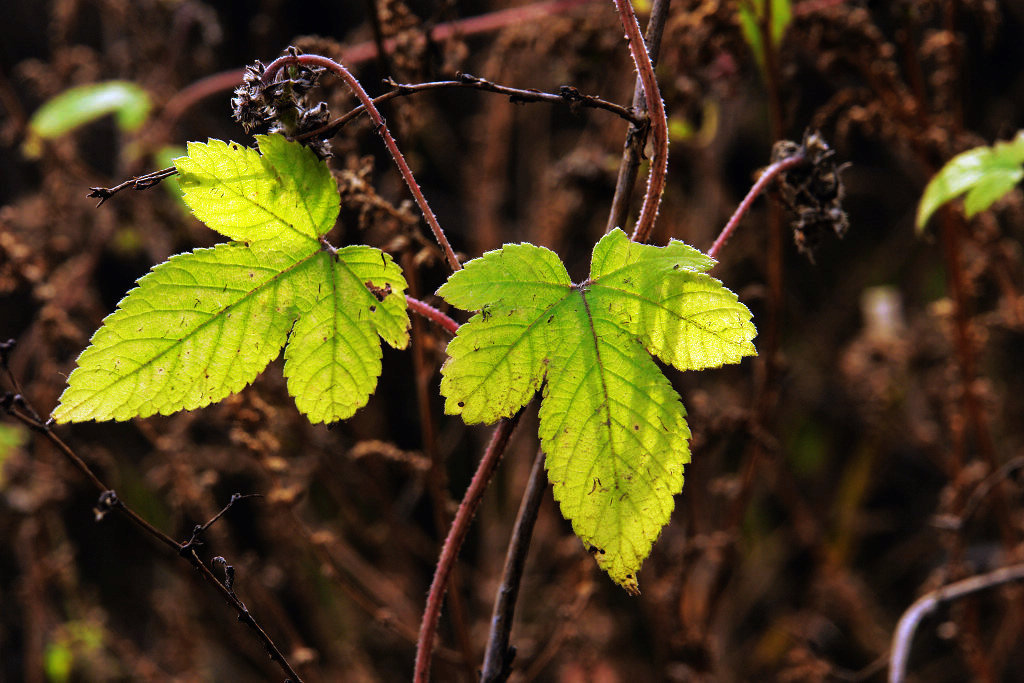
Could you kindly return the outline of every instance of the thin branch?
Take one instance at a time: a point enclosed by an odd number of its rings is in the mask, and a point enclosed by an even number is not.
[[[516,649],[509,646],[517,598],[534,526],[548,481],[544,464],[545,456],[543,450],[538,449],[509,543],[501,581],[496,596],[481,677],[482,683],[502,683],[508,679]]]
[[[205,523],[194,527],[191,538],[184,543],[180,544],[180,548],[179,552],[184,552],[191,549],[195,546],[201,544],[200,536],[224,515],[238,501],[246,498],[259,497],[263,497],[262,494],[246,494],[234,493],[231,497],[226,505],[215,515]]]
[[[87,197],[100,199],[96,206],[101,206],[114,195],[121,191],[130,187],[139,191],[155,186],[167,178],[177,174],[177,170],[174,166],[131,178],[111,188],[91,187]]]
[[[631,239],[638,242],[644,242],[650,237],[658,212],[667,177],[668,151],[668,127],[666,114],[655,76],[652,62],[642,35],[630,0],[614,0],[622,24],[629,42],[630,51],[644,88],[645,97],[650,120],[653,148],[653,155],[644,202]]]
[[[585,95],[572,86],[561,86],[558,93],[549,93],[534,89],[521,89],[498,84],[463,72],[457,72],[455,80],[431,82],[416,84],[402,84],[390,79],[385,79],[385,84],[398,90],[395,95],[406,94],[428,89],[462,87],[500,94],[508,95],[512,103],[543,102],[589,107],[608,111],[635,125],[643,125],[643,119],[627,108],[592,95]]]
[[[273,641],[231,589],[217,578],[194,552],[194,538],[185,544],[179,543],[165,533],[156,528],[124,503],[92,470],[85,461],[52,430],[49,421],[44,422],[24,397],[20,394],[5,394],[0,400],[0,408],[35,432],[44,436],[81,472],[101,494],[95,510],[97,519],[114,510],[123,515],[144,532],[186,559],[203,577],[206,582],[215,588],[237,613],[239,620],[254,630],[271,658],[293,682],[301,683],[301,679]],[[7,362],[11,347],[9,341],[0,350],[0,366],[14,384],[14,379]],[[216,521],[236,500],[237,493],[223,511],[201,527],[205,530]]]
[[[457,511],[443,546],[428,595],[418,638],[414,674],[414,682],[421,683],[428,681],[434,640],[448,581],[462,544],[488,484],[504,451],[510,436],[521,415],[521,411],[513,417],[502,419],[495,428],[491,439]]]
[[[892,640],[890,660],[889,683],[901,683],[905,678],[912,643],[916,629],[920,621],[942,604],[964,597],[971,594],[1013,582],[1024,580],[1024,564],[1018,564],[998,569],[988,573],[971,577],[943,587],[926,594],[914,602],[904,613],[899,621]]]
[[[637,114],[637,121],[629,126],[624,144],[622,157],[606,230],[607,233],[617,227],[624,227],[628,218],[630,202],[638,173],[643,149],[646,143],[649,123],[643,83],[639,75],[635,82],[632,109]],[[654,0],[645,36],[645,41],[653,64],[657,63],[661,40],[671,0]]]
[[[453,335],[457,333],[459,326],[457,322],[436,308],[418,299],[407,295],[406,297],[408,308],[418,314],[441,327]]]
[[[298,64],[323,67],[339,75],[364,106],[367,112],[383,139],[394,161],[440,246],[452,270],[457,271],[462,267],[436,218],[380,113],[359,82],[344,66],[325,56],[310,54],[293,55],[289,54],[275,60],[268,65],[263,77],[263,84],[269,85],[277,72],[287,65]]]
[[[749,210],[755,200],[775,178],[789,169],[802,163],[807,159],[802,150],[796,154],[780,160],[772,164],[763,171],[739,205],[707,253],[709,257],[717,259],[718,254],[732,235],[742,218]]]
[[[389,79],[384,80],[384,84],[395,89],[371,99],[374,104],[380,104],[395,98],[430,90],[453,88],[467,88],[507,95],[513,103],[534,102],[567,103],[570,107],[583,106],[609,111],[636,125],[645,125],[645,120],[641,120],[627,108],[591,95],[586,95],[569,86],[562,86],[559,93],[548,93],[533,89],[519,89],[501,85],[458,71],[456,80],[428,82],[416,84],[402,84]],[[359,105],[348,112],[332,120],[319,128],[296,136],[295,140],[300,140],[334,134],[365,111],[364,105]]]

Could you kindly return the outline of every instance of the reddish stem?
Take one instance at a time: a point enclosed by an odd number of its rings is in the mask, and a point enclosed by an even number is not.
[[[459,326],[457,322],[438,309],[422,301],[411,296],[407,296],[406,298],[409,309],[445,329],[453,335],[457,333]]]
[[[668,151],[668,129],[666,113],[655,76],[653,66],[630,0],[614,0],[622,24],[625,30],[634,62],[643,85],[651,127],[654,156],[652,160],[643,206],[631,239],[638,242],[646,242],[652,231],[658,212],[667,177]]]
[[[497,30],[507,26],[533,21],[551,15],[563,13],[579,5],[587,4],[597,0],[554,0],[550,2],[541,2],[439,24],[430,33],[431,40],[440,41],[456,36],[465,36]],[[193,83],[172,96],[161,115],[160,124],[163,128],[160,134],[161,138],[174,126],[181,115],[199,101],[211,95],[235,88],[244,76],[244,70],[239,68],[214,74]],[[345,49],[343,53],[347,65],[355,65],[366,62],[377,56],[378,48],[376,41],[366,41]],[[393,51],[397,42],[393,37],[382,41],[385,51]],[[0,81],[0,98],[4,97],[3,83]]]
[[[740,221],[750,208],[754,201],[777,176],[789,169],[804,162],[807,157],[801,152],[772,164],[764,170],[739,205],[707,253],[712,258],[717,259],[718,254],[737,227]]]
[[[293,55],[289,54],[278,58],[268,65],[262,80],[265,86],[271,84],[275,74],[281,69],[289,65],[298,64],[325,68],[339,75],[364,106],[386,146],[443,252],[452,270],[457,271],[462,267],[436,218],[388,128],[381,114],[359,82],[344,66],[325,56],[310,54]]]
[[[501,419],[494,431],[492,437],[457,511],[444,543],[427,599],[419,634],[413,681],[420,683],[428,682],[433,645],[445,593],[459,551],[488,484],[504,451],[511,433],[519,418],[518,413],[511,418]]]

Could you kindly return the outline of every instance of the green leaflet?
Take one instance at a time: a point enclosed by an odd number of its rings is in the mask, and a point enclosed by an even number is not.
[[[790,0],[741,0],[738,10],[738,17],[742,34],[751,47],[759,67],[764,75],[766,67],[766,51],[763,43],[760,25],[770,2],[771,14],[771,25],[768,29],[772,44],[769,48],[776,52],[792,19],[792,9]]]
[[[450,343],[440,385],[448,414],[461,414],[467,423],[490,422],[514,414],[543,386],[539,432],[556,500],[577,534],[611,578],[632,593],[638,590],[636,574],[673,509],[673,496],[682,490],[684,465],[689,461],[689,433],[681,400],[649,354],[653,354],[682,370],[716,367],[756,353],[751,341],[756,333],[748,310],[719,282],[706,274],[715,261],[675,239],[663,248],[631,243],[621,230],[613,230],[598,243],[593,251],[590,279],[579,285],[573,284],[559,258],[549,250],[527,244],[509,245],[471,261],[437,291],[453,306],[478,311]]]
[[[22,149],[28,157],[37,157],[41,152],[41,141],[62,136],[76,128],[109,114],[114,114],[118,126],[125,131],[135,131],[146,121],[151,105],[149,95],[136,84],[125,81],[109,81],[100,83],[78,86],[65,91],[44,103],[29,120],[28,135]]]
[[[1011,190],[1024,176],[1024,131],[1020,131],[1011,142],[998,142],[992,147],[977,147],[955,156],[932,178],[926,187],[918,207],[916,222],[917,233],[922,232],[931,216],[942,205],[965,193],[965,210],[969,218],[986,209]]]
[[[381,371],[380,338],[399,349],[408,343],[405,282],[397,265],[384,253],[368,246],[349,246],[330,253],[318,239],[332,227],[339,208],[338,192],[329,171],[310,151],[279,136],[259,136],[261,156],[252,150],[218,141],[189,144],[189,157],[176,160],[187,205],[217,230],[251,243],[229,243],[174,256],[145,275],[105,321],[81,356],[53,415],[58,422],[133,418],[197,408],[219,400],[251,383],[287,342],[284,371],[298,408],[314,423],[345,419],[366,403]],[[226,205],[238,213],[239,221],[232,225]]]

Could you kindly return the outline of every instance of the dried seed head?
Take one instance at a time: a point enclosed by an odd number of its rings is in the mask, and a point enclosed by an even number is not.
[[[834,158],[835,153],[817,132],[807,132],[801,144],[787,140],[780,141],[773,147],[772,160],[774,162],[802,153],[807,161],[794,167],[780,175],[779,186],[783,200],[796,216],[792,224],[796,246],[813,263],[815,249],[819,246],[824,235],[832,234],[841,239],[849,227],[849,220],[841,204],[844,194],[841,174],[848,164],[837,164]]]
[[[295,64],[284,67],[275,74],[272,82],[264,84],[266,68],[262,62],[258,61],[246,68],[242,83],[235,91],[232,100],[232,116],[249,134],[264,126],[268,133],[281,133],[291,138],[299,138],[321,158],[330,156],[328,140],[323,137],[300,138],[303,134],[314,131],[324,126],[330,118],[326,103],[320,102],[312,107],[307,99],[325,69]],[[294,47],[289,47],[286,52],[292,56],[297,56],[302,52]]]

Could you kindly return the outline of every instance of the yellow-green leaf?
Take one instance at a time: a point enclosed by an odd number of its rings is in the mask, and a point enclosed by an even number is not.
[[[175,256],[145,275],[104,322],[80,357],[53,417],[60,422],[119,420],[196,408],[215,402],[251,383],[290,339],[285,355],[285,375],[298,407],[313,423],[345,419],[366,403],[380,375],[381,339],[400,349],[409,341],[404,282],[401,271],[388,255],[368,246],[351,246],[336,250],[320,242],[338,212],[338,193],[328,168],[300,146],[276,135],[259,139],[264,158],[254,151],[224,143],[192,144],[189,149],[200,161],[178,159],[179,169],[202,164],[211,171],[201,178],[192,170],[186,198],[192,209],[235,236],[248,235],[253,244],[230,243]],[[224,204],[242,214],[237,226],[228,226],[231,214]],[[240,188],[248,198],[241,201],[230,188]],[[226,159],[239,160],[233,168]]]
[[[460,414],[468,423],[489,422],[512,415],[542,389],[539,433],[555,497],[574,530],[610,577],[630,592],[638,591],[636,574],[673,510],[673,496],[682,490],[684,465],[689,461],[689,431],[682,402],[650,354],[682,370],[715,367],[755,353],[750,312],[721,283],[706,274],[715,261],[675,239],[663,248],[631,243],[621,230],[611,231],[594,248],[589,279],[574,285],[560,260],[549,250],[527,244],[507,245],[470,262],[438,291],[452,305],[477,312],[450,343],[441,383],[447,413]]]
[[[992,147],[983,146],[974,148],[952,157],[930,181],[926,187],[919,204],[915,224],[919,234],[935,211],[944,204],[966,193],[965,212],[969,218],[986,209],[1016,186],[1024,176],[1024,131],[1020,131],[1011,142],[998,142]]]

